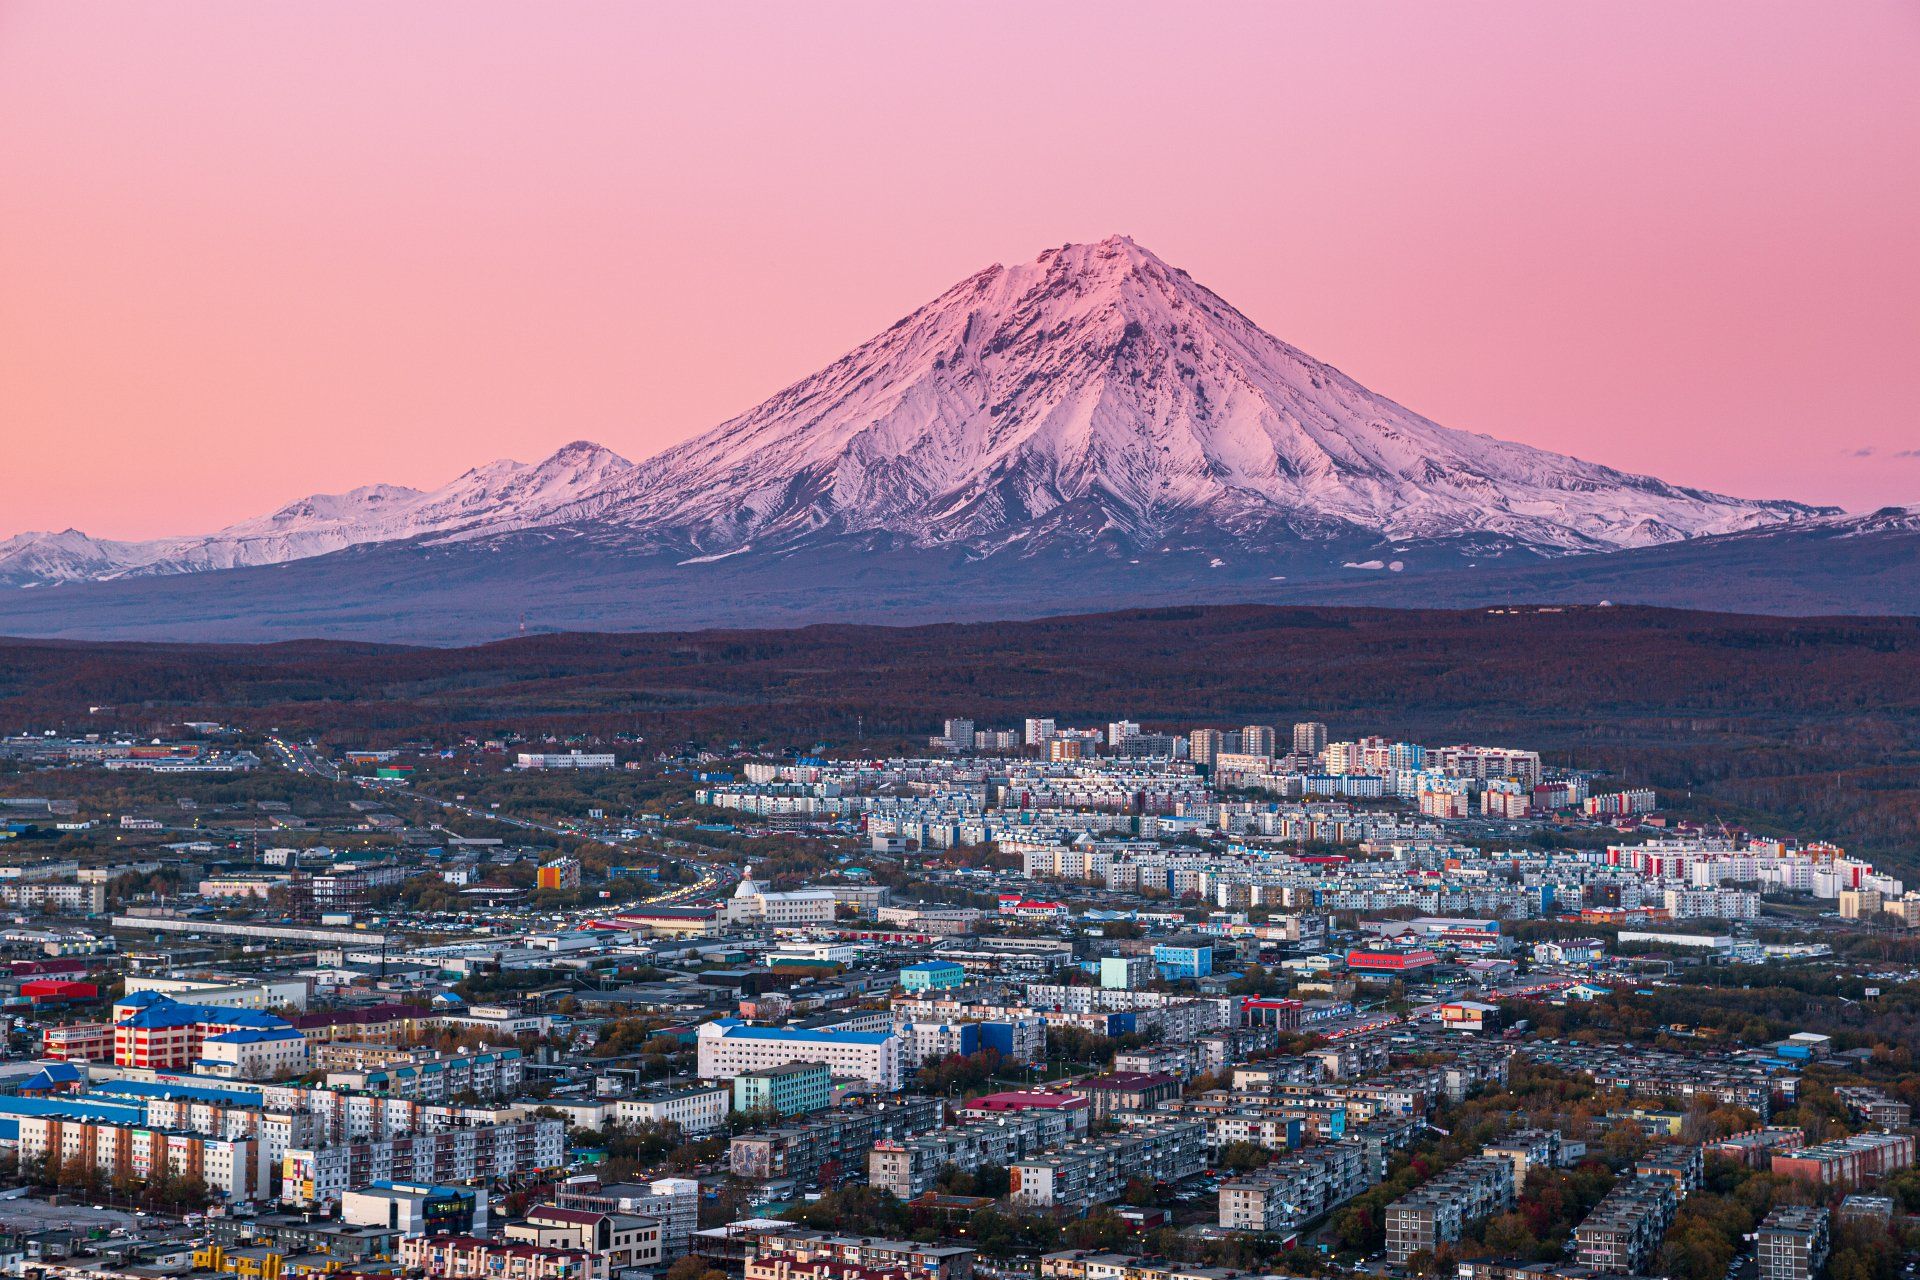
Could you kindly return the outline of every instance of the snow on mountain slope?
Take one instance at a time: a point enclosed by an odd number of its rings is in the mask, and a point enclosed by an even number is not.
[[[543,521],[551,511],[608,482],[633,465],[621,456],[590,442],[574,442],[536,465],[504,460],[471,470],[444,487],[429,492],[393,485],[369,485],[340,494],[312,495],[266,515],[205,535],[134,542],[93,539],[77,531],[21,534],[0,543],[0,584],[23,585],[193,572],[276,563],[320,555],[348,547],[441,533],[453,536],[520,529]]]
[[[814,536],[885,531],[920,545],[965,544],[985,553],[1008,544],[1117,538],[1137,549],[1179,545],[1205,530],[1247,547],[1366,534],[1390,540],[1490,538],[1553,553],[1637,547],[1820,514],[1804,504],[1735,499],[1433,424],[1263,331],[1213,293],[1125,237],[1047,251],[1033,263],[982,270],[829,366],[716,429],[644,462],[556,513],[557,519],[624,529],[635,542],[707,552],[775,548]]]
[[[416,539],[446,549],[528,529],[587,533],[603,551],[671,553],[684,566],[743,559],[846,538],[988,556],[998,553],[1197,551],[1215,568],[1227,557],[1260,557],[1260,574],[1341,573],[1343,565],[1442,568],[1519,549],[1546,556],[1636,548],[1820,518],[1832,509],[1723,496],[1432,423],[1268,334],[1217,296],[1126,237],[1050,250],[1031,263],[980,271],[819,372],[703,435],[636,465],[592,443],[573,443],[535,466],[506,460],[473,470],[433,493],[383,485],[312,497],[206,536],[135,542],[97,541],[77,532],[21,535],[0,543],[0,584],[24,585],[182,573],[285,562],[366,544]]]

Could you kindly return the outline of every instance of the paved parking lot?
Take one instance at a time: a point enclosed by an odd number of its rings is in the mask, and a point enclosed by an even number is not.
[[[108,1209],[96,1210],[86,1203],[49,1204],[46,1200],[30,1197],[0,1200],[0,1226],[29,1232],[68,1228],[84,1231],[96,1227],[111,1228],[117,1226],[132,1228],[136,1221],[131,1213]],[[152,1218],[146,1222],[158,1225]]]

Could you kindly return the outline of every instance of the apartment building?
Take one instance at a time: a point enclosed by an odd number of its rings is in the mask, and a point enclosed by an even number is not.
[[[1847,1108],[1850,1115],[1859,1120],[1888,1130],[1906,1128],[1911,1122],[1911,1106],[1872,1086],[1839,1086],[1834,1089],[1834,1094]]]
[[[1395,1266],[1404,1266],[1415,1253],[1435,1251],[1443,1244],[1459,1240],[1465,1226],[1511,1208],[1515,1198],[1513,1167],[1508,1160],[1478,1157],[1464,1160],[1388,1206],[1385,1223],[1387,1259]]]
[[[0,903],[10,906],[31,909],[45,909],[64,914],[98,914],[106,910],[107,889],[104,883],[65,883],[34,880],[0,880]]]
[[[1664,906],[1671,919],[1755,919],[1759,917],[1760,896],[1757,892],[1726,889],[1692,889],[1670,888],[1664,891]]]
[[[1740,1132],[1708,1144],[1708,1150],[1748,1167],[1764,1169],[1770,1168],[1773,1154],[1801,1149],[1807,1145],[1805,1131],[1797,1127],[1780,1126],[1776,1127],[1761,1127]]]
[[[1889,1173],[1912,1167],[1915,1162],[1915,1140],[1913,1135],[1902,1133],[1871,1133],[1852,1136],[1773,1156],[1771,1166],[1773,1172],[1823,1185],[1845,1182],[1857,1184],[1875,1180]]]
[[[912,1280],[912,1273],[904,1269],[877,1270],[840,1263],[824,1258],[812,1258],[802,1261],[787,1257],[762,1258],[748,1258],[743,1265],[743,1280]]]
[[[896,925],[904,929],[934,937],[958,936],[975,932],[984,914],[978,908],[936,906],[921,904],[878,907],[876,916],[879,923]]]
[[[1683,1201],[1703,1184],[1705,1168],[1703,1147],[1692,1144],[1669,1144],[1655,1149],[1635,1163],[1635,1175],[1643,1178],[1664,1177],[1674,1184],[1676,1198]]]
[[[888,1139],[903,1139],[938,1129],[945,1120],[945,1103],[941,1098],[906,1096],[862,1108],[850,1108],[823,1113],[806,1123],[734,1136],[729,1147],[729,1168],[736,1176],[763,1180],[789,1177],[804,1182],[815,1178],[830,1163],[843,1169],[862,1159],[874,1143]]]
[[[1070,1137],[1084,1137],[1090,1129],[1092,1111],[1087,1099],[1062,1093],[1022,1091],[1004,1091],[978,1097],[958,1113],[961,1120],[970,1121],[992,1119],[1001,1115],[1043,1111],[1059,1115]]]
[[[1798,1081],[1795,1073],[1750,1062],[1703,1062],[1699,1058],[1629,1046],[1550,1046],[1533,1043],[1521,1050],[1529,1059],[1590,1076],[1599,1087],[1620,1091],[1634,1097],[1675,1097],[1689,1100],[1705,1097],[1755,1111],[1764,1123],[1770,1115],[1773,1095],[1778,1093],[1790,1102],[1796,1095]]]
[[[1274,1050],[1279,1042],[1277,1030],[1264,1026],[1245,1026],[1201,1036],[1192,1042],[1193,1064],[1195,1072],[1218,1072],[1248,1060],[1257,1054]]]
[[[1150,956],[1108,956],[1100,958],[1099,967],[1100,985],[1105,988],[1130,990],[1140,988],[1159,977],[1156,964]]]
[[[1221,1184],[1217,1211],[1220,1227],[1236,1230],[1283,1233],[1328,1212],[1376,1184],[1385,1170],[1371,1158],[1366,1144],[1344,1140],[1283,1155],[1256,1173]]]
[[[1122,1052],[1116,1054],[1113,1064],[1115,1074],[1157,1075],[1172,1075],[1183,1081],[1191,1079],[1195,1070],[1195,1057],[1194,1046],[1188,1043],[1166,1044],[1162,1043]]]
[[[1824,1265],[1830,1249],[1829,1214],[1825,1206],[1780,1206],[1771,1210],[1759,1226],[1757,1234],[1758,1280],[1813,1280]]]
[[[733,1093],[724,1085],[664,1089],[615,1100],[614,1118],[623,1126],[642,1124],[675,1124],[687,1135],[708,1134],[723,1127],[733,1106]]]
[[[325,1080],[328,1087],[383,1094],[428,1102],[440,1102],[470,1092],[482,1098],[505,1096],[518,1089],[524,1077],[523,1053],[516,1048],[462,1055],[410,1054],[396,1050],[394,1055],[356,1069],[330,1071]],[[335,1042],[327,1048],[350,1051],[357,1047],[354,1042]]]
[[[1122,1133],[1075,1141],[1048,1155],[1023,1159],[1010,1165],[1010,1199],[1023,1208],[1079,1212],[1120,1198],[1131,1178],[1170,1183],[1199,1174],[1206,1166],[1205,1125],[1189,1121],[1165,1119],[1144,1122]]]
[[[203,1182],[209,1190],[238,1202],[271,1198],[272,1189],[263,1175],[258,1140],[252,1137],[221,1137],[176,1132],[148,1125],[25,1115],[17,1117],[19,1154],[22,1160],[59,1161],[66,1167],[93,1167],[107,1180],[126,1178],[145,1180],[164,1175]]]
[[[376,1181],[460,1183],[479,1178],[501,1178],[561,1167],[564,1163],[565,1124],[557,1120],[529,1120],[476,1127],[420,1132],[409,1137],[380,1141],[355,1141],[332,1146],[288,1150],[282,1164],[281,1199],[303,1207],[331,1207],[349,1189],[367,1186]]]
[[[738,1019],[724,1018],[701,1024],[697,1033],[699,1075],[703,1079],[731,1078],[747,1071],[780,1066],[799,1059],[823,1062],[834,1075],[856,1076],[893,1092],[903,1087],[905,1064],[900,1037],[890,1032],[845,1032],[757,1026]]]
[[[108,1062],[113,1061],[114,1031],[111,1023],[99,1022],[48,1026],[43,1029],[41,1053],[44,1058],[62,1061],[77,1062],[89,1061]]]
[[[697,1223],[701,1185],[692,1179],[666,1178],[647,1183],[600,1185],[561,1184],[556,1189],[555,1207],[634,1215],[655,1219],[661,1224],[661,1260],[670,1262],[688,1253]]]
[[[631,1269],[657,1266],[662,1260],[662,1226],[656,1219],[638,1215],[560,1208],[550,1204],[532,1208],[521,1222],[507,1224],[503,1231],[504,1238],[512,1243],[552,1250],[567,1250],[589,1253],[604,1260],[611,1271],[618,1273]]]
[[[1240,1000],[1232,997],[1196,997],[1157,992],[1033,983],[1023,988],[1026,1004],[1052,1020],[1053,1014],[1132,1013],[1133,1030],[1144,1032],[1158,1031],[1164,1042],[1187,1042],[1209,1032],[1228,1030],[1237,1024]]]
[[[1645,1178],[1622,1178],[1575,1230],[1576,1261],[1599,1272],[1630,1275],[1646,1274],[1675,1215],[1677,1204],[1673,1181],[1665,1177]]]
[[[1276,732],[1272,726],[1262,725],[1249,725],[1242,728],[1239,735],[1241,752],[1250,755],[1266,758],[1272,758],[1276,752]]]
[[[1273,1151],[1297,1149],[1309,1141],[1332,1142],[1345,1134],[1346,1108],[1336,1103],[1321,1106],[1257,1103],[1218,1103],[1206,1097],[1163,1104],[1153,1115],[1169,1115],[1198,1120],[1206,1126],[1209,1146],[1217,1151],[1229,1143],[1249,1143]]]
[[[1369,1041],[1316,1047],[1308,1050],[1300,1057],[1317,1065],[1321,1079],[1332,1081],[1347,1081],[1386,1071],[1389,1066],[1389,1054],[1386,1044],[1375,1041]]]
[[[1240,745],[1238,734],[1211,728],[1193,730],[1188,736],[1189,757],[1195,765],[1211,768],[1216,766],[1219,756],[1224,753],[1238,753]]]
[[[1182,1091],[1180,1076],[1155,1072],[1116,1071],[1111,1073],[1078,1081],[1064,1086],[1063,1092],[1089,1099],[1096,1122],[1120,1111],[1151,1112],[1163,1102],[1179,1098]]]
[[[835,1236],[813,1231],[798,1231],[760,1236],[756,1243],[753,1261],[764,1264],[782,1260],[795,1264],[826,1262],[878,1272],[906,1272],[925,1280],[973,1280],[975,1250],[962,1246],[949,1246],[880,1238]]]
[[[740,1111],[773,1110],[784,1116],[805,1114],[825,1109],[831,1102],[831,1073],[824,1063],[794,1061],[779,1067],[764,1068],[739,1074],[732,1080],[734,1109]]]
[[[436,1025],[438,1020],[431,1010],[418,1006],[394,1003],[310,1012],[290,1019],[312,1045],[342,1041],[387,1042],[408,1040]]]
[[[536,888],[543,890],[565,890],[579,888],[582,882],[583,866],[579,859],[564,856],[553,859],[539,866],[536,872]]]
[[[125,995],[113,1005],[113,1061],[119,1066],[169,1071],[198,1070],[203,1059],[213,1065],[215,1074],[248,1079],[305,1070],[308,1046],[286,1019],[253,1009],[180,1003],[161,993],[148,991]],[[226,1047],[209,1056],[209,1043],[236,1032],[258,1032],[271,1034],[221,1041]],[[256,1074],[240,1074],[243,1065]]]
[[[1507,1161],[1511,1166],[1514,1192],[1516,1196],[1523,1190],[1528,1174],[1534,1169],[1551,1169],[1559,1167],[1562,1162],[1562,1137],[1554,1130],[1530,1129],[1515,1132],[1500,1140],[1482,1146],[1482,1157]]]
[[[967,1123],[904,1139],[884,1139],[874,1144],[867,1161],[869,1186],[890,1191],[903,1202],[932,1189],[943,1170],[949,1166],[968,1172],[985,1167],[1005,1167],[1026,1156],[1063,1146],[1083,1133],[1074,1123],[1076,1112],[1039,1108],[982,1115],[969,1111]]]
[[[196,1073],[212,1077],[239,1080],[267,1080],[284,1078],[305,1071],[308,1064],[308,1044],[291,1025],[276,1029],[246,1028],[209,1036],[202,1042],[199,1059],[192,1064]]]
[[[964,1022],[943,1022],[900,1021],[895,1023],[894,1032],[900,1041],[905,1067],[916,1070],[923,1065],[956,1055],[965,1056],[978,1051],[982,1046],[980,1024]]]
[[[434,1280],[608,1280],[610,1273],[605,1260],[581,1250],[554,1250],[458,1235],[406,1236],[400,1240],[400,1261],[409,1273],[423,1275]]]

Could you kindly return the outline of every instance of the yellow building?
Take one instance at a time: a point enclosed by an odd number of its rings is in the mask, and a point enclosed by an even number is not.
[[[245,1248],[231,1251],[220,1245],[210,1245],[193,1251],[193,1264],[196,1270],[230,1273],[246,1280],[280,1280],[284,1266],[284,1257],[280,1253],[264,1249]]]

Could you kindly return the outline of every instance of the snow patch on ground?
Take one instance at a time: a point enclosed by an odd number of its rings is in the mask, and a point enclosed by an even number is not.
[[[719,561],[748,552],[752,549],[750,543],[725,552],[688,558],[677,562],[679,566],[711,563]]]

